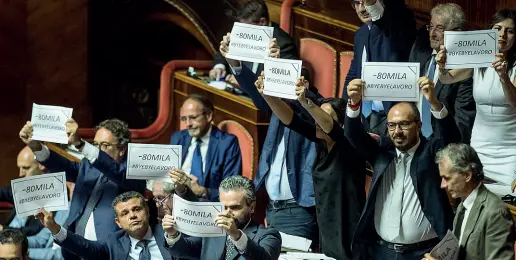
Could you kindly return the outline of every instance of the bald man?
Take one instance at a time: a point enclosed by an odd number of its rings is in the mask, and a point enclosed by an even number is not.
[[[29,177],[42,174],[46,172],[46,168],[35,160],[34,154],[29,147],[25,146],[19,153],[17,159],[17,165],[19,169],[19,176],[20,178],[25,177]]]
[[[421,92],[431,106],[431,111],[440,134],[427,139],[421,135],[422,124],[419,111],[413,104],[405,102],[398,103],[389,110],[387,117],[387,126],[389,138],[383,137],[379,142],[370,137],[363,128],[359,115],[362,98],[362,90],[360,86],[351,86],[347,89],[350,100],[348,104],[345,133],[353,147],[374,166],[373,178],[366,204],[356,230],[352,246],[353,259],[394,259],[407,260],[424,258],[425,249],[429,251],[452,229],[453,213],[446,192],[440,188],[441,179],[438,168],[434,161],[436,153],[450,143],[459,142],[461,136],[453,117],[449,115],[447,108],[439,102],[434,91],[434,82],[426,77],[421,77],[418,82]]]

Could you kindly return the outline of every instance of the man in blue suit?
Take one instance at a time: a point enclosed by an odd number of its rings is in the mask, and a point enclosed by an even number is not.
[[[165,215],[163,222],[163,228],[166,234],[165,239],[171,256],[191,259],[212,260],[232,259],[247,260],[267,260],[278,259],[281,248],[281,237],[278,231],[266,228],[253,222],[252,217],[256,204],[256,197],[254,185],[251,180],[241,176],[233,176],[222,181],[220,188],[220,201],[225,205],[225,212],[219,213],[215,221],[216,225],[226,231],[227,236],[202,238],[198,237],[186,237],[176,230],[176,226],[174,217],[170,215]]]
[[[116,119],[106,120],[97,125],[93,145],[81,140],[78,134],[78,124],[71,118],[67,123],[67,132],[69,136],[69,144],[73,145],[86,156],[80,163],[73,162],[50,150],[39,141],[32,140],[32,125],[29,121],[20,132],[20,139],[29,146],[36,156],[36,160],[46,167],[51,172],[66,171],[67,181],[76,183],[71,202],[69,214],[64,226],[71,231],[90,240],[105,241],[109,234],[119,229],[114,220],[114,215],[111,206],[112,201],[118,194],[131,190],[143,192],[145,188],[145,181],[139,180],[125,180],[125,162],[127,147],[131,135],[126,123]],[[105,165],[112,165],[113,160],[121,162],[123,167],[118,171],[112,170]],[[78,258],[66,250],[62,250],[63,257],[68,260]]]
[[[222,180],[228,177],[241,174],[241,154],[239,145],[236,136],[220,131],[216,126],[212,125],[213,119],[213,105],[207,98],[202,96],[193,94],[187,97],[182,106],[180,112],[180,120],[186,124],[187,129],[175,132],[172,136],[170,143],[174,145],[182,145],[182,165],[181,169],[173,169],[171,174],[176,182],[176,191],[182,191],[185,187],[189,189],[201,200],[218,201],[218,189]]]
[[[348,100],[347,89],[350,85],[361,86],[365,83],[361,80],[362,68],[363,62],[404,62],[408,61],[410,51],[416,35],[416,24],[412,12],[406,6],[404,0],[350,0],[359,18],[363,23],[355,34],[354,41],[354,57],[344,83],[344,89],[342,98]],[[386,125],[386,113],[392,106],[394,102],[368,101],[364,101],[362,107],[362,115],[366,118],[364,127],[368,131],[382,136],[387,134]]]
[[[115,221],[121,230],[113,233],[103,242],[90,241],[64,228],[55,222],[52,214],[42,209],[36,216],[41,222],[46,227],[51,231],[57,243],[63,248],[76,254],[85,259],[105,259],[158,260],[172,260],[172,258],[164,247],[165,242],[163,230],[160,225],[154,224],[149,218],[149,209],[144,197],[138,192],[130,191],[121,194],[116,197],[112,203],[112,207],[116,214]]]

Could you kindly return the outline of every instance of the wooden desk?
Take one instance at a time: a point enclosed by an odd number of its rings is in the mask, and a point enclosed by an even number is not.
[[[238,122],[243,125],[252,136],[254,143],[254,155],[253,161],[255,170],[258,166],[258,158],[263,145],[270,119],[270,114],[267,112],[262,112],[257,109],[249,98],[235,95],[231,93],[214,88],[203,82],[187,76],[185,71],[178,71],[173,74],[172,84],[173,92],[172,91],[173,108],[171,120],[175,129],[180,129],[180,123],[179,116],[181,105],[189,94],[199,94],[207,97],[213,104],[215,109],[214,116],[214,121],[215,125],[224,120],[233,120]]]

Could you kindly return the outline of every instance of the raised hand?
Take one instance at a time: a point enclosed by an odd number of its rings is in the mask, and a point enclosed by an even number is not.
[[[362,90],[366,83],[363,80],[359,79],[354,79],[348,84],[347,89],[347,93],[353,105],[357,104],[361,101],[362,97]]]
[[[263,94],[264,82],[264,72],[262,71],[260,75],[256,81],[255,80],[255,85],[257,89],[260,94]]]
[[[183,193],[190,182],[190,178],[181,170],[176,168],[170,168],[168,174],[174,184],[175,187],[174,187],[177,192],[182,193]]]
[[[198,182],[198,178],[195,176],[191,175],[189,176],[190,180],[190,184],[189,186],[193,193],[197,196],[201,196],[206,194],[206,188],[201,186]]]
[[[68,144],[70,144],[76,146],[80,145],[81,143],[81,139],[78,133],[78,129],[79,127],[76,121],[72,118],[71,118],[66,121],[66,131],[68,138]]]
[[[209,75],[210,79],[216,80],[223,79],[226,77],[226,70],[221,68],[214,68],[209,71]]]
[[[496,71],[500,78],[501,79],[505,81],[508,80],[510,81],[508,74],[507,67],[508,69],[508,64],[503,53],[498,53],[496,54],[495,55],[495,61],[493,61],[492,65],[493,67]]]
[[[32,125],[30,121],[27,121],[25,125],[22,128],[19,133],[19,136],[23,143],[24,143],[27,145],[32,141],[33,129]]]
[[[442,109],[442,105],[437,98],[435,94],[435,89],[433,80],[432,80],[427,77],[423,76],[418,79],[418,84],[420,88],[420,90],[424,96],[428,101],[432,107],[433,112],[434,111],[439,111]]]
[[[61,226],[56,223],[53,216],[52,212],[47,212],[44,208],[40,208],[40,212],[34,215],[34,217],[38,219],[44,227],[48,228],[52,233],[53,235],[57,234],[60,230]]]
[[[167,214],[163,217],[162,221],[162,225],[163,229],[168,235],[169,236],[176,237],[179,233],[176,228],[176,223],[175,219],[172,215],[168,214]]]
[[[226,56],[229,51],[230,37],[230,35],[232,34],[228,33],[224,36],[223,35],[223,39],[220,43],[219,51],[220,51],[222,55],[226,58],[227,62],[232,66],[236,67],[240,66],[240,61],[227,58]]]
[[[231,239],[236,241],[240,239],[241,233],[236,224],[234,216],[231,213],[227,212],[221,212],[223,213],[218,213],[216,218],[215,221],[217,226],[223,228],[226,232],[231,238]]]
[[[445,70],[446,60],[447,56],[446,54],[446,50],[443,44],[442,46],[441,44],[440,49],[436,56],[436,62],[439,67],[441,71]]]
[[[307,103],[306,94],[306,90],[309,86],[309,82],[303,78],[305,77],[303,76],[301,76],[296,82],[296,89],[295,89],[298,100],[301,104],[305,104]]]
[[[280,58],[280,48],[278,44],[276,38],[272,38],[269,45],[269,57],[274,58]]]

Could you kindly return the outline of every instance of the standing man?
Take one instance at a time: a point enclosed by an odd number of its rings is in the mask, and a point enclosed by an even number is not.
[[[129,180],[125,179],[126,158],[127,146],[130,141],[131,134],[126,123],[116,119],[106,120],[97,125],[93,145],[82,140],[78,134],[78,124],[72,119],[67,122],[67,131],[69,138],[69,144],[73,145],[85,156],[80,163],[72,162],[49,149],[39,141],[32,140],[32,122],[27,122],[20,132],[20,139],[29,146],[36,156],[36,160],[42,164],[51,172],[65,171],[67,181],[76,183],[70,206],[69,216],[64,226],[72,232],[89,240],[96,241],[105,241],[109,234],[118,230],[111,204],[114,198],[119,194],[129,190],[143,192],[145,188],[145,181],[139,180]],[[66,250],[62,250],[63,257],[68,260],[78,258]],[[120,169],[113,169],[114,161],[122,163]]]
[[[26,237],[18,230],[11,229],[7,229],[0,232],[0,259],[11,260],[29,260],[28,251],[28,242]]]
[[[462,30],[465,22],[465,15],[461,7],[454,3],[447,3],[438,5],[432,8],[430,25],[422,28],[412,48],[409,59],[410,62],[416,62],[420,63],[420,70],[421,76],[427,76],[436,83],[435,88],[436,96],[443,105],[448,108],[450,115],[454,117],[462,137],[462,142],[469,144],[474,121],[476,113],[476,106],[473,97],[473,80],[470,78],[454,84],[442,84],[438,79],[438,67],[435,60],[436,55],[439,50],[441,45],[444,45],[444,31],[453,31]],[[435,125],[435,120],[431,119],[429,105],[422,96],[418,107],[422,113],[422,132],[425,137],[429,136],[438,129]]]
[[[414,41],[416,32],[416,23],[414,19],[412,11],[406,7],[404,0],[350,0],[352,5],[363,24],[357,31],[354,38],[354,57],[344,83],[343,99],[349,100],[346,89],[357,86],[364,87],[365,82],[361,80],[363,62],[407,62],[411,47]],[[387,114],[394,102],[384,101],[364,101],[361,108],[364,119],[364,126],[367,131],[383,136],[387,134],[386,123]]]
[[[465,144],[450,144],[437,153],[436,159],[442,179],[441,188],[447,189],[453,198],[460,198],[463,202],[459,205],[453,225],[453,232],[459,240],[459,259],[514,260],[514,226],[512,216],[506,205],[498,196],[486,189],[482,182],[484,177],[482,164],[477,154],[473,148]],[[424,256],[430,260],[436,260],[428,254]]]
[[[182,165],[181,169],[173,169],[171,173],[177,177],[177,190],[181,191],[186,187],[197,196],[200,200],[218,201],[218,189],[222,180],[228,177],[236,175],[241,175],[242,166],[241,159],[241,153],[237,137],[231,134],[222,131],[213,125],[213,105],[206,97],[194,94],[187,97],[182,106],[180,112],[180,120],[185,123],[187,129],[175,132],[171,138],[171,145],[182,145]]]
[[[393,106],[389,112],[387,125],[390,138],[382,137],[379,142],[366,133],[359,116],[362,93],[361,86],[349,86],[348,93],[351,101],[348,105],[345,127],[345,134],[352,145],[374,168],[373,177],[365,207],[357,227],[352,244],[353,259],[380,259],[419,260],[439,242],[439,238],[443,238],[452,226],[453,214],[446,192],[440,188],[440,178],[434,160],[436,152],[448,144],[460,140],[460,135],[452,117],[448,115],[447,109],[436,99],[433,81],[422,76],[418,81],[421,91],[430,104],[432,113],[436,120],[436,126],[443,132],[442,136],[428,139],[421,136],[421,121],[419,111],[412,103],[401,102]],[[368,256],[369,251],[372,255]]]

